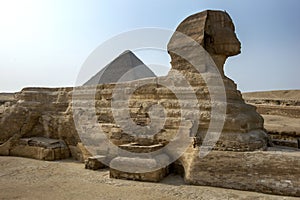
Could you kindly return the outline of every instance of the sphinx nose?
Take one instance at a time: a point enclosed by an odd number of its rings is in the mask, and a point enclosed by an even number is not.
[[[241,43],[238,39],[238,46],[241,52]]]

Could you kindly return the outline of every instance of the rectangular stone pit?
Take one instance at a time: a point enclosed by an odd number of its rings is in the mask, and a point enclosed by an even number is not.
[[[154,182],[158,182],[162,180],[163,178],[167,176],[169,172],[167,167],[152,172],[144,173],[132,173],[124,172],[111,168],[110,169],[110,178],[122,179],[131,180],[141,181]]]
[[[14,156],[31,158],[40,160],[44,160],[51,161],[69,158],[70,156],[70,152],[64,141],[60,140],[46,138],[40,137],[34,137],[30,138],[21,138],[17,145],[12,148],[9,153],[9,155]]]

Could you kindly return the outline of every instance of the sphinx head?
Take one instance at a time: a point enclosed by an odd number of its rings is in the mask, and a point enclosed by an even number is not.
[[[226,12],[222,11],[214,11],[208,10],[193,15],[185,19],[178,27],[175,31],[182,33],[191,38],[198,43],[208,52],[215,62],[222,74],[223,72],[223,66],[227,58],[230,56],[238,55],[241,51],[241,44],[237,37],[235,32],[235,28],[231,18]],[[177,41],[176,41],[178,37],[174,36],[170,41],[168,48],[176,46]],[[176,59],[174,54],[170,53],[171,57],[178,61],[178,56]],[[178,45],[180,42],[178,40]]]
[[[235,33],[235,28],[233,23],[230,17],[226,12],[218,11],[207,11],[207,16],[204,31],[204,41],[202,41],[202,44],[207,51],[211,54],[218,55],[233,56],[239,54],[241,49],[241,44],[237,37]]]

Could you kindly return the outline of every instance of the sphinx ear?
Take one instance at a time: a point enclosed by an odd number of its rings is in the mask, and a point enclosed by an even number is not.
[[[215,53],[214,44],[214,37],[212,33],[208,31],[205,31],[204,35],[203,44],[202,44],[206,50],[207,51],[210,53]]]

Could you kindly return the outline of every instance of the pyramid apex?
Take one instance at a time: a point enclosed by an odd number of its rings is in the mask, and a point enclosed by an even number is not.
[[[125,50],[124,52],[119,55],[123,55],[128,54],[132,54],[134,53],[130,50]]]

